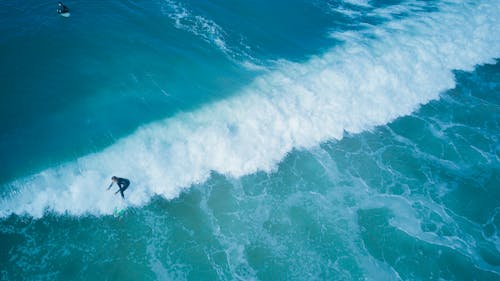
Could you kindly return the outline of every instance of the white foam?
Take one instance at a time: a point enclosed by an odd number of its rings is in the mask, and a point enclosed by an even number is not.
[[[259,66],[259,62],[242,49],[249,49],[249,47],[241,40],[239,48],[229,46],[226,39],[227,35],[223,28],[214,21],[200,15],[195,14],[184,5],[182,3],[171,0],[164,0],[161,4],[162,13],[169,17],[174,23],[176,28],[182,30],[186,31],[200,38],[204,41],[213,46],[226,55],[230,59],[236,61],[249,70],[257,71]]]
[[[405,6],[399,5],[393,5],[374,9],[366,14],[370,16],[388,19],[393,19],[399,17],[402,15],[410,13],[422,12],[431,7],[432,3],[417,1],[408,1]]]
[[[342,2],[347,3],[353,5],[364,7],[368,7],[372,6],[370,5],[368,0],[345,0]]]
[[[231,98],[204,107],[194,112],[180,114],[172,118],[145,126],[103,151],[80,158],[75,161],[11,183],[6,187],[17,192],[1,199],[0,216],[4,217],[12,213],[41,217],[47,208],[53,212],[75,214],[110,214],[120,201],[111,191],[105,192],[111,175],[129,177],[132,183],[126,193],[128,205],[141,205],[147,203],[153,195],[161,195],[168,199],[176,197],[183,189],[206,180],[212,171],[234,177],[261,171],[272,171],[283,157],[294,148],[310,148],[332,138],[340,139],[345,131],[355,133],[370,129],[412,112],[420,105],[438,97],[440,92],[455,86],[452,69],[471,70],[477,64],[489,62],[500,55],[500,23],[496,17],[500,12],[500,1],[480,1],[475,4],[461,1],[446,1],[437,13],[420,13],[408,19],[396,21],[358,33],[334,34],[343,38],[346,43],[302,64],[282,62],[276,71],[262,76]]]
[[[213,21],[199,15],[194,15],[181,3],[171,0],[167,0],[163,3],[167,4],[162,6],[162,12],[175,22],[175,27],[189,32],[201,37],[206,41],[216,46],[224,52],[228,51],[224,38],[225,31]]]

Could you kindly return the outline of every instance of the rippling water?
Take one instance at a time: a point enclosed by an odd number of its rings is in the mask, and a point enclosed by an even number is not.
[[[72,14],[68,19],[57,16],[54,3],[36,1],[0,3],[0,47],[2,94],[0,98],[0,152],[3,168],[0,172],[0,274],[2,280],[395,280],[497,280],[500,274],[500,242],[497,231],[500,226],[500,94],[498,1],[246,1],[232,4],[221,1],[169,1],[65,2]],[[131,179],[123,201],[106,188],[113,174]],[[125,210],[121,216],[112,216],[117,207]]]

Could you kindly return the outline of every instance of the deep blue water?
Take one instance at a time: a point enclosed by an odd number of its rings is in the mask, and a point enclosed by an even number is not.
[[[6,1],[0,3],[0,162],[0,280],[493,280],[500,279],[500,84],[499,1],[366,1],[183,1],[66,1],[72,15],[68,18],[58,17],[56,1]],[[123,201],[106,188],[113,174],[131,179]],[[113,214],[117,208],[126,210],[117,218]]]

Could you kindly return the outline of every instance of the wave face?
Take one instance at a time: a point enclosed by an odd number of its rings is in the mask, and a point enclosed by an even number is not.
[[[395,18],[383,24],[368,26],[363,30],[348,32],[334,32],[330,35],[344,43],[302,63],[279,60],[274,70],[262,75],[231,97],[167,119],[143,126],[131,135],[120,140],[104,150],[12,182],[5,186],[0,211],[2,218],[14,214],[42,217],[46,211],[62,214],[80,215],[87,214],[99,215],[110,214],[119,203],[111,193],[103,193],[111,175],[123,176],[131,179],[132,184],[127,193],[127,205],[142,206],[158,195],[170,199],[178,197],[181,192],[192,185],[205,182],[213,172],[236,178],[261,171],[273,172],[282,159],[294,149],[310,149],[328,140],[341,139],[345,133],[359,133],[387,123],[416,110],[419,106],[439,97],[440,93],[455,86],[453,70],[472,70],[475,65],[490,62],[500,55],[499,23],[500,5],[498,1],[446,1],[436,5],[436,12],[416,11],[411,3],[398,6],[398,13],[411,12],[411,16],[401,19]],[[181,17],[178,24],[182,29],[185,25]],[[192,32],[202,32],[205,28],[201,27]]]

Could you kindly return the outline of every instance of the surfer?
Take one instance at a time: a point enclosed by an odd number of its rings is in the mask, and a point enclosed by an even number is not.
[[[117,176],[114,176],[110,179],[112,179],[112,183],[109,185],[108,190],[111,188],[114,183],[117,183],[119,190],[115,192],[116,195],[119,191],[120,192],[123,199],[124,199],[124,194],[123,192],[127,189],[130,184],[130,182],[128,179],[116,177]]]
[[[59,15],[60,14],[68,13],[69,11],[68,7],[67,7],[63,4],[61,3],[63,2],[58,2],[58,7],[57,11]]]

